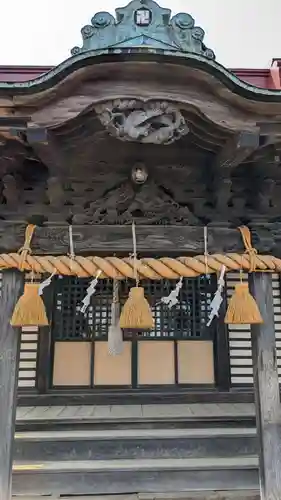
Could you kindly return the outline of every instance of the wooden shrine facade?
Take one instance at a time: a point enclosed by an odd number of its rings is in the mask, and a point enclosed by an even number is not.
[[[45,302],[52,305],[52,326],[45,328],[23,328],[21,340],[19,375],[19,404],[51,403],[58,404],[62,401],[68,403],[82,401],[107,403],[113,399],[125,404],[133,398],[137,401],[149,402],[158,397],[170,401],[212,402],[217,401],[242,402],[253,401],[253,370],[250,325],[224,325],[223,316],[235,285],[239,280],[239,273],[228,273],[220,319],[216,319],[207,327],[210,303],[217,286],[215,276],[185,279],[178,306],[169,311],[160,298],[168,295],[174,286],[174,281],[142,281],[156,321],[154,330],[145,332],[124,331],[124,349],[121,355],[113,356],[108,353],[108,332],[111,318],[112,280],[101,280],[86,315],[79,314],[79,307],[90,279],[59,276],[45,293]],[[281,358],[280,310],[281,300],[279,274],[273,274],[273,303],[278,366]],[[122,305],[128,295],[128,290],[132,281],[120,282],[120,301]]]
[[[281,500],[280,457],[280,393],[276,344],[280,306],[279,278],[271,258],[280,258],[281,220],[281,93],[274,77],[274,89],[264,89],[245,82],[215,61],[215,53],[205,45],[203,31],[189,14],[174,14],[150,0],[134,0],[125,7],[116,10],[116,18],[108,13],[97,13],[82,31],[83,45],[72,50],[71,57],[45,74],[24,82],[0,82],[0,258],[7,259],[2,271],[0,357],[0,489],[3,500],[10,500],[12,454],[18,374],[20,369],[19,400],[26,405],[32,402],[105,402],[159,401],[244,401],[255,396],[260,452],[261,485],[264,499]],[[148,269],[138,273],[155,319],[155,328],[149,331],[124,330],[122,355],[108,356],[107,335],[110,321],[113,283],[107,265],[114,266],[117,277],[119,256],[127,270],[118,281],[121,307],[132,284],[132,222],[136,226],[137,258]],[[38,330],[12,328],[10,321],[18,297],[22,294],[25,276],[10,264],[19,248],[24,251],[26,267],[14,266],[32,271],[27,259],[45,257],[48,277],[55,271],[54,258],[61,255],[62,270],[66,258],[73,258],[73,272],[58,272],[43,296],[51,325]],[[263,324],[228,329],[224,323],[227,299],[240,267],[250,271],[249,284],[263,318]],[[236,274],[226,273],[225,294],[218,318],[207,327],[211,301],[217,288],[216,273],[209,273],[213,254],[228,258],[234,253]],[[205,267],[185,277],[175,306],[169,311],[160,299],[170,293],[181,276],[181,262],[164,277],[162,272],[165,259],[199,255]],[[76,273],[74,259],[94,256],[95,270],[103,263],[103,273],[86,314],[81,316],[79,306],[89,283],[89,273]],[[245,248],[238,228],[248,225],[256,254],[269,256],[258,268],[242,264],[245,251],[253,258],[253,251]],[[245,381],[237,382],[233,352],[245,341],[249,351],[236,366],[252,369],[254,391]],[[27,224],[37,225],[29,247],[23,242]]]
[[[110,355],[108,351],[108,330],[111,322],[112,280],[100,280],[86,315],[79,314],[79,306],[86,292],[90,280],[68,277],[59,277],[47,292],[55,297],[49,302],[54,303],[51,328],[45,328],[40,333],[29,331],[23,333],[22,351],[28,360],[28,350],[32,350],[31,357],[34,358],[34,351],[38,353],[37,363],[31,359],[27,362],[23,360],[20,366],[20,386],[24,393],[24,400],[35,394],[56,399],[63,389],[64,398],[71,398],[75,388],[76,396],[91,399],[107,401],[113,389],[118,400],[125,402],[128,397],[128,390],[141,394],[150,390],[164,394],[186,387],[197,387],[211,389],[216,387],[214,368],[214,341],[217,337],[216,327],[207,328],[208,312],[215,281],[212,277],[200,277],[196,279],[186,279],[181,290],[178,306],[170,311],[161,302],[161,298],[170,293],[174,285],[171,280],[141,282],[150,301],[155,319],[155,328],[151,331],[124,330],[123,352],[117,356]],[[119,297],[122,306],[128,295],[128,290],[133,282],[130,280],[119,284]],[[219,383],[224,374],[217,373]],[[221,364],[215,363],[221,370],[225,369]]]
[[[258,252],[280,256],[281,222],[280,188],[281,104],[278,90],[266,90],[240,80],[239,76],[251,82],[251,76],[245,71],[230,72],[215,62],[215,54],[203,44],[204,33],[187,13],[171,17],[169,11],[148,0],[131,4],[127,8],[118,10],[116,20],[110,15],[97,14],[82,31],[83,47],[73,49],[71,58],[63,63],[32,80],[0,83],[1,106],[0,127],[1,140],[0,251],[4,253],[15,252],[22,246],[27,222],[37,225],[31,251],[38,255],[61,255],[69,253],[69,224],[72,228],[75,255],[126,256],[132,253],[131,222],[136,222],[138,257],[166,257],[245,251],[237,226],[245,224],[250,228],[254,245]],[[106,400],[112,390],[123,400],[129,389],[141,396],[149,390],[181,397],[252,399],[252,364],[248,329],[240,337],[223,325],[223,314],[206,327],[212,297],[216,289],[216,277],[187,278],[181,293],[179,308],[167,312],[160,298],[173,288],[174,281],[143,281],[156,319],[154,332],[124,332],[125,350],[122,356],[113,358],[107,354],[107,333],[110,320],[112,281],[101,281],[86,318],[77,313],[88,279],[57,277],[46,292],[46,302],[52,325],[41,332],[23,332],[22,338],[19,388],[19,401],[25,402],[62,396],[71,399],[75,387],[76,396]],[[269,89],[279,87],[274,70],[266,76]],[[228,275],[222,312],[227,306],[227,295],[236,277]],[[121,302],[125,300],[129,284],[120,284]],[[155,364],[155,351],[166,366],[165,372]],[[171,29],[166,32],[164,26],[169,16]],[[148,25],[141,24],[141,18],[148,15]],[[206,227],[207,242],[203,241]]]

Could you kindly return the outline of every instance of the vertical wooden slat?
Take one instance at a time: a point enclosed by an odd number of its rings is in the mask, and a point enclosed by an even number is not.
[[[260,447],[259,461],[260,465],[260,476],[261,496],[262,500],[281,500],[281,414],[277,359],[275,339],[274,314],[273,304],[272,281],[271,273],[253,273],[250,277],[250,287],[259,307],[264,323],[260,325],[252,325],[251,330],[253,362],[254,384],[255,399],[258,439]]]
[[[251,340],[250,325],[229,325],[228,331],[229,337],[230,366],[231,378],[231,383],[232,387],[253,386],[252,356],[251,347]],[[227,273],[227,296],[229,301],[234,291],[235,286],[240,280],[240,274],[236,272],[234,273]],[[243,277],[244,282],[248,280],[248,274],[244,272]]]
[[[18,390],[35,390],[36,382],[37,360],[38,336],[38,327],[23,327],[21,334],[20,357],[19,365],[18,382]]]
[[[2,295],[0,303],[0,492],[1,500],[11,500],[12,468],[12,452],[14,436],[15,419],[16,411],[16,400],[20,344],[20,329],[10,327],[10,320],[16,303],[23,290],[24,279],[24,275],[14,270],[3,271],[2,280]]]

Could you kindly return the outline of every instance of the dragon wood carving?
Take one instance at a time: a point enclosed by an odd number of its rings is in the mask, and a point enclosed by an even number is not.
[[[120,99],[98,105],[94,108],[101,122],[112,135],[124,141],[132,141],[165,145],[172,143],[188,133],[189,129],[180,110],[166,102],[153,101],[145,102],[134,100]]]

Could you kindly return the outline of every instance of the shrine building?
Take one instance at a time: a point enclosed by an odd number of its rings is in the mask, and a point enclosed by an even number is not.
[[[281,98],[280,61],[276,58],[269,69],[227,69],[218,62],[203,30],[188,12],[175,14],[151,0],[133,0],[127,5],[116,9],[116,13],[98,12],[82,30],[81,46],[72,48],[69,58],[55,67],[0,67],[0,268],[1,272],[0,343],[0,500],[10,500],[12,495],[36,495],[40,498],[88,498],[112,495],[140,500],[191,499],[231,498],[281,500],[281,426],[280,403],[281,359]]]

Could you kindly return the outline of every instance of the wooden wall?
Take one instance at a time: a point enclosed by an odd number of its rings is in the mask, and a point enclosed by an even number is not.
[[[164,340],[152,340],[137,340],[137,346],[130,341],[125,341],[122,354],[115,356],[109,355],[107,341],[97,341],[93,344],[89,341],[78,341],[56,342],[54,352],[54,363],[53,386],[60,387],[78,386],[82,387],[121,386],[148,386],[155,385],[164,386],[180,384],[214,385],[213,341],[209,340],[191,340],[175,341],[170,339]],[[132,367],[132,363],[136,370],[135,376]],[[134,349],[136,354],[135,360],[133,356]],[[135,377],[135,384],[132,382]]]
[[[233,325],[229,327],[229,342],[230,354],[231,376],[231,383],[234,388],[242,385],[251,386],[253,385],[252,351],[251,348],[250,325]],[[277,273],[272,275],[274,315],[276,338],[277,355],[279,371],[279,379],[281,384],[281,305],[280,282],[280,277]],[[239,273],[229,273],[227,276],[227,293],[229,299],[233,292],[235,284],[239,282]],[[243,274],[243,279],[247,280],[247,274]]]

